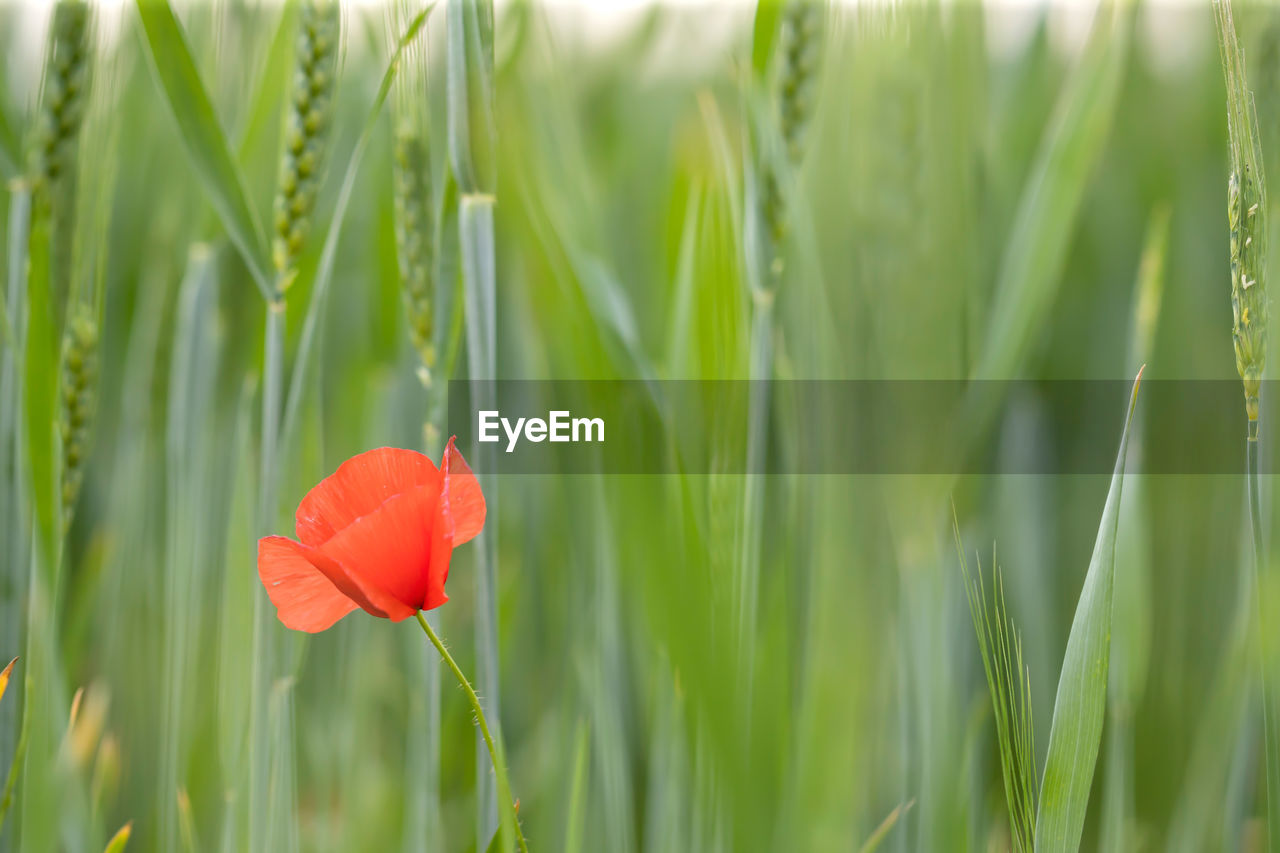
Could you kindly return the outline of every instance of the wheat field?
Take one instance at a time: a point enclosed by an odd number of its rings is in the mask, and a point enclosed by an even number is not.
[[[1275,568],[1280,496],[1267,343],[1280,147],[1280,8],[1264,2],[855,2],[578,3],[559,0],[11,1],[0,9],[0,634],[0,681],[0,851],[20,851],[943,851],[1280,851],[1280,573]],[[435,488],[402,528],[377,530],[339,561],[307,495],[352,456],[397,447]],[[412,591],[392,594],[365,581],[392,571],[410,539],[421,547]],[[308,554],[312,598],[285,599],[284,554]],[[376,476],[367,484],[380,519],[402,494]],[[582,443],[554,439],[559,410],[581,419]],[[513,418],[482,441],[484,411]],[[374,511],[344,507],[353,529]]]

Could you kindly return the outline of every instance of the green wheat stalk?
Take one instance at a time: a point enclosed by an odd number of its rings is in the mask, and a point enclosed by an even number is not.
[[[754,136],[755,166],[748,178],[754,203],[746,218],[748,233],[745,241],[752,308],[748,371],[749,385],[742,525],[740,529],[737,623],[739,669],[745,674],[744,690],[750,694],[755,659],[751,638],[758,618],[762,535],[766,498],[763,477],[770,428],[771,382],[775,372],[776,298],[783,271],[781,248],[789,216],[790,194],[803,158],[805,133],[813,114],[823,6],[818,0],[790,0],[780,7],[776,0],[759,0],[753,53],[759,54],[756,85],[766,92],[762,119],[757,122]]]
[[[1267,637],[1268,615],[1262,592],[1266,560],[1259,480],[1259,396],[1266,358],[1268,316],[1267,269],[1268,204],[1259,126],[1252,92],[1248,85],[1244,52],[1240,46],[1229,0],[1213,0],[1227,94],[1230,170],[1228,185],[1228,221],[1230,232],[1232,331],[1236,363],[1243,386],[1247,419],[1247,484],[1255,568],[1255,581],[1262,687],[1268,833],[1271,850],[1280,850],[1280,751],[1273,699]]]
[[[494,75],[494,13],[492,0],[450,0],[447,6],[447,102],[450,163],[459,187],[458,228],[465,311],[469,379],[476,383],[475,404],[482,408],[493,408],[492,382],[496,377],[496,265],[494,238],[494,209],[496,193]],[[501,742],[497,625],[497,582],[495,542],[498,526],[498,493],[491,475],[493,459],[491,444],[477,444],[472,453],[484,487],[489,514],[486,529],[476,538],[476,618],[477,678],[481,700]],[[483,741],[476,739],[476,839],[487,839],[497,825],[506,847],[515,835],[505,804],[498,804],[495,783],[488,771],[489,757]]]

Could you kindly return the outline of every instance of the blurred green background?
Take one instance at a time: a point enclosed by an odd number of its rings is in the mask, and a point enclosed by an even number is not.
[[[1152,3],[1094,11],[1074,4],[871,4],[822,7],[809,41],[800,152],[772,144],[778,59],[752,64],[754,6],[741,2],[700,5],[498,4],[494,39],[496,368],[498,378],[778,379],[895,378],[1131,379],[1231,379],[1225,92],[1208,4]],[[995,733],[950,526],[953,505],[968,553],[1002,566],[1011,616],[1022,632],[1043,763],[1059,667],[1108,488],[1102,476],[840,477],[785,474],[796,425],[769,413],[725,412],[705,439],[713,456],[775,475],[515,476],[488,479],[497,631],[477,630],[477,547],[460,548],[437,624],[467,673],[496,652],[499,690],[480,688],[501,722],[519,814],[535,851],[1011,849]],[[464,696],[437,666],[418,628],[354,614],[320,636],[293,635],[275,621],[255,570],[264,304],[178,133],[133,5],[96,7],[89,116],[79,143],[78,244],[97,247],[74,273],[100,296],[95,405],[81,489],[55,574],[37,565],[23,428],[6,432],[0,590],[0,663],[22,654],[0,708],[0,773],[10,767],[27,707],[35,710],[0,849],[97,851],[129,820],[132,850],[485,850],[496,814],[475,796],[488,782]],[[1139,404],[1120,519],[1108,713],[1083,843],[1084,849],[1262,850],[1263,788],[1252,587],[1241,477],[1142,475],[1142,447],[1162,438]],[[296,501],[346,457],[378,445],[439,449],[406,320],[396,253],[392,130],[398,105],[418,93],[437,202],[448,213],[447,12],[436,8],[357,165],[294,432],[282,447],[275,532],[290,534]],[[178,6],[178,16],[259,220],[271,222],[297,6],[230,1]],[[298,274],[285,296],[284,365],[296,364],[341,183],[405,18],[376,5],[345,6],[331,145]],[[21,211],[40,112],[48,7],[22,2],[0,5],[0,103],[10,204],[0,206],[6,234]],[[1009,458],[1071,457],[1073,444],[1121,434],[1123,411],[1057,411],[1030,392],[973,425],[979,439]],[[1263,5],[1238,9],[1268,159],[1280,137],[1280,13]],[[1243,410],[1208,414],[1193,433],[1206,444],[1243,445]],[[433,386],[470,375],[466,344],[432,371]],[[786,213],[762,254],[759,218],[771,203]],[[8,384],[1,405],[16,424],[25,399]],[[464,301],[456,272],[435,286],[457,305]],[[472,328],[444,310],[438,329]],[[27,302],[5,302],[15,328]]]

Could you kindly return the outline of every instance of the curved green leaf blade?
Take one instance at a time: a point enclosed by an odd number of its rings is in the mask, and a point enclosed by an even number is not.
[[[137,0],[136,5],[146,38],[151,69],[178,126],[183,143],[214,208],[265,297],[271,300],[272,282],[270,258],[264,234],[248,198],[245,182],[207,92],[201,80],[184,33],[167,0]]]
[[[447,40],[446,69],[449,152],[452,166],[462,194],[493,194],[496,182],[493,59],[493,0],[449,0],[447,8]]]
[[[860,853],[874,853],[881,845],[885,839],[898,822],[915,803],[914,799],[898,805],[891,811],[866,840],[860,849]]]
[[[985,345],[973,376],[978,379],[1007,379],[1013,377],[1046,319],[1058,291],[1062,269],[1084,194],[1108,137],[1126,63],[1130,26],[1129,12],[1120,8],[1099,10],[1091,40],[1056,105],[1054,119],[1038,153],[1019,205],[1001,264]]]
[[[129,821],[115,834],[104,849],[104,853],[124,853],[132,834],[132,821]]]
[[[753,71],[760,80],[765,77],[781,25],[782,0],[759,0],[753,22],[751,61]]]
[[[1129,432],[1142,375],[1141,369],[1134,383],[1115,466],[1094,549],[1069,636],[1058,687],[1036,823],[1035,851],[1078,851],[1105,717],[1109,666],[1116,537]]]

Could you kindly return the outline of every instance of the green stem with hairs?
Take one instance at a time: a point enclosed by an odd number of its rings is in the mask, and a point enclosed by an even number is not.
[[[469,701],[490,756],[497,780],[499,796],[505,810],[509,812],[509,818],[519,847],[522,853],[528,853],[528,847],[520,826],[501,749],[492,736],[479,698],[469,681],[420,610],[416,615],[416,619],[466,694]]]

